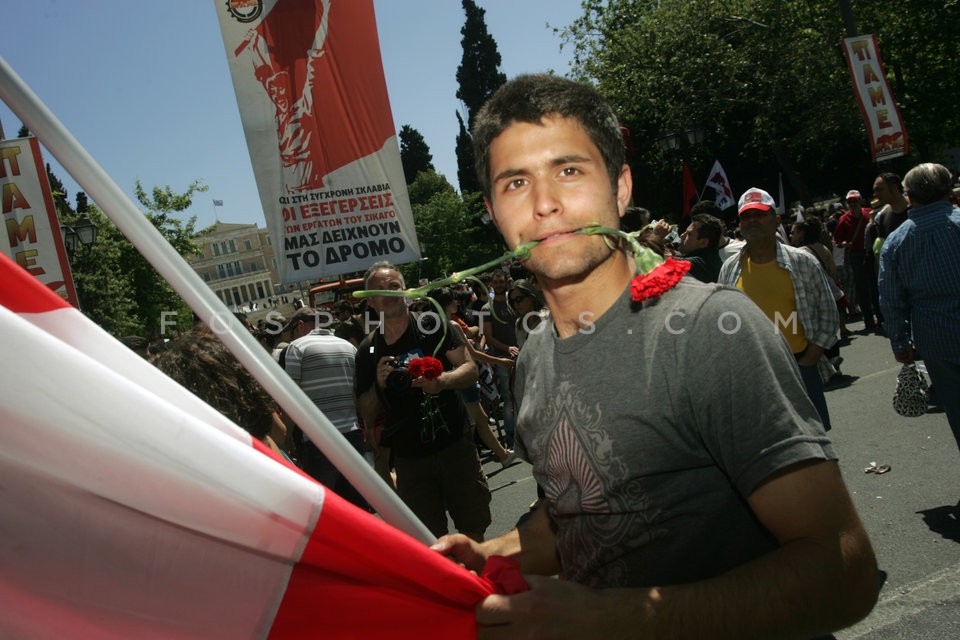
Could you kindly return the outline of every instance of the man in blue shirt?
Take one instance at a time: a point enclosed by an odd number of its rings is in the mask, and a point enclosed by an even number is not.
[[[922,356],[931,379],[937,388],[948,392],[939,394],[953,434],[960,448],[960,395],[952,391],[960,388],[960,210],[952,208],[949,198],[952,188],[950,171],[940,164],[924,163],[910,170],[903,179],[905,194],[910,202],[909,219],[888,236],[881,250],[879,280],[880,303],[885,326],[896,360],[902,363],[909,363]]]

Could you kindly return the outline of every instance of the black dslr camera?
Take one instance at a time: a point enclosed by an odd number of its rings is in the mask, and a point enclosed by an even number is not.
[[[404,391],[410,388],[413,378],[409,371],[406,361],[396,360],[388,360],[386,363],[394,369],[387,376],[385,383],[386,389],[396,391]]]

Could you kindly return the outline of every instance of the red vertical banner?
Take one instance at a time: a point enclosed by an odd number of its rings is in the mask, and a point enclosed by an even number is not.
[[[421,258],[385,82],[372,0],[214,0],[267,226],[280,261],[281,280],[289,283],[363,270],[377,259],[400,263]]]
[[[692,206],[697,199],[698,193],[688,165],[685,160],[683,163],[683,200],[681,216],[681,220],[689,219]]]
[[[0,186],[3,227],[0,231],[0,249],[41,282],[75,307],[79,307],[78,300],[57,217],[46,171],[37,139],[32,137],[0,141]]]
[[[908,151],[908,138],[904,123],[887,81],[875,34],[844,38],[844,50],[859,106],[867,128],[874,160],[876,162],[906,155]]]

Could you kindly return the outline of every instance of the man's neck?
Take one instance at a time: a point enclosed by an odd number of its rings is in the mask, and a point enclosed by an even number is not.
[[[408,310],[404,309],[402,313],[391,317],[385,317],[381,326],[383,337],[386,344],[393,344],[407,331],[410,321],[410,314]]]
[[[892,212],[896,214],[902,213],[909,208],[909,203],[903,195],[897,194],[887,205]]]
[[[770,262],[776,259],[777,255],[777,239],[772,238],[767,238],[748,240],[747,243],[746,254],[754,264],[762,264]]]
[[[575,335],[578,331],[591,325],[608,310],[620,296],[635,273],[635,267],[631,259],[622,252],[618,250],[607,260],[595,268],[585,277],[577,281],[567,280],[555,281],[539,278],[558,336],[562,339]]]
[[[688,257],[698,257],[706,254],[711,251],[716,251],[720,248],[719,247],[704,247],[693,249],[687,252],[683,252],[681,256]]]

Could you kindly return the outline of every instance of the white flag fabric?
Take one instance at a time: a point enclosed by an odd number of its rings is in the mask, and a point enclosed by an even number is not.
[[[718,159],[714,164],[709,174],[705,188],[709,187],[715,190],[716,194],[714,199],[720,209],[722,210],[735,205],[737,200],[736,199],[729,181]]]
[[[785,216],[787,212],[783,185],[782,172],[778,173],[779,204],[778,208],[780,215]]]
[[[0,638],[175,639],[320,637],[325,638],[473,638],[476,634],[473,606],[498,588],[489,579],[475,576],[375,517],[354,507],[300,472],[102,330],[6,257],[0,254],[0,358],[0,576]]]

